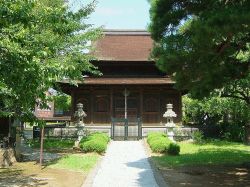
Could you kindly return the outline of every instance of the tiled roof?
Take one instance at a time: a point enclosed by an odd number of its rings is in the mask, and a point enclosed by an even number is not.
[[[104,37],[99,40],[95,43],[95,47],[96,47],[95,53],[99,60],[122,61],[146,61],[150,60],[150,55],[153,44],[153,40],[151,38],[149,33],[143,30],[106,30],[104,33]]]

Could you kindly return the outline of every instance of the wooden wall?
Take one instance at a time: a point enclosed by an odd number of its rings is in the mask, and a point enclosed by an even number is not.
[[[139,117],[142,118],[143,125],[159,125],[163,124],[167,121],[162,117],[166,110],[166,104],[170,103],[174,106],[173,110],[176,112],[178,117],[175,120],[175,122],[179,123],[181,122],[182,114],[181,94],[176,90],[162,87],[163,88],[153,88],[144,86],[138,87],[129,87],[128,85],[127,89],[130,93],[127,100],[128,106],[128,118],[135,118]],[[84,109],[87,115],[85,119],[85,124],[100,125],[106,125],[111,123],[111,117],[123,118],[125,105],[123,93],[125,89],[120,86],[103,88],[101,87],[87,87],[83,89],[72,90],[72,115],[76,109],[76,104],[80,102],[84,104]]]

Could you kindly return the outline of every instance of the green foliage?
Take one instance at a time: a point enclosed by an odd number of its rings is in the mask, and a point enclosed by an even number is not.
[[[94,152],[101,153],[105,152],[105,151],[107,147],[107,143],[103,142],[99,140],[90,140],[82,144],[81,145],[81,149],[85,152]]]
[[[157,137],[166,137],[166,134],[159,132],[151,132],[149,133],[148,133],[147,137],[147,141],[151,141],[152,140],[157,139]]]
[[[54,100],[55,110],[65,111],[69,111],[71,106],[71,97],[65,94],[61,93],[59,94],[54,96],[53,98]]]
[[[74,144],[74,140],[58,139],[44,139],[43,145],[44,149],[61,149],[72,148]],[[27,144],[28,144],[33,148],[40,148],[40,144],[39,140],[28,140]]]
[[[243,101],[237,99],[231,98],[222,98],[214,94],[214,97],[209,97],[202,100],[191,99],[190,97],[186,96],[183,97],[183,118],[185,124],[194,123],[200,126],[206,127],[210,127],[219,128],[220,132],[221,132],[221,136],[227,138],[227,140],[236,141],[243,141],[244,137],[244,126],[249,122],[250,118],[250,113],[249,106]]]
[[[184,123],[194,122],[200,124],[205,124],[203,123],[209,124],[213,124],[218,122],[223,115],[224,110],[225,99],[220,99],[222,98],[218,97],[205,98],[202,100],[193,99],[188,96],[184,96],[183,99],[183,119]]]
[[[194,133],[193,131],[192,138],[193,139],[195,143],[200,144],[202,144],[204,141],[204,136],[203,132],[199,131],[195,131]]]
[[[169,145],[171,142],[165,134],[163,133],[155,132],[151,132],[153,133],[149,133],[147,137],[147,141],[152,151],[158,153],[164,153],[167,149]]]
[[[176,81],[177,89],[190,91],[193,97],[202,98],[209,95],[212,90],[217,89],[223,97],[231,97],[240,99],[250,105],[250,52],[250,10],[250,1],[242,0],[235,1],[221,0],[210,0],[206,1],[190,0],[182,0],[178,1],[166,0],[152,0],[151,3],[150,15],[151,21],[149,28],[153,38],[156,42],[152,55],[157,60],[157,64],[160,69],[172,76]]]
[[[33,115],[34,107],[39,104],[43,108],[47,108],[47,102],[49,99],[45,92],[52,87],[57,86],[57,82],[68,78],[74,85],[76,80],[82,79],[82,73],[93,73],[98,74],[96,68],[89,61],[95,58],[91,54],[84,51],[92,50],[92,46],[88,45],[89,41],[94,41],[101,36],[101,30],[93,28],[86,21],[89,15],[94,9],[96,3],[91,3],[75,12],[72,12],[64,0],[14,0],[5,0],[0,2],[0,98],[0,115],[14,116],[25,121],[32,121],[36,120]]]
[[[91,154],[79,155],[76,154],[72,155],[68,155],[63,157],[58,160],[52,162],[48,164],[49,169],[50,168],[67,169],[78,171],[82,171],[87,172],[91,170],[93,168],[97,161],[99,157],[99,155],[97,154]]]
[[[223,138],[228,141],[230,141],[243,142],[245,138],[245,131],[244,126],[246,125],[234,123],[223,123],[221,126],[221,134],[222,138]]]
[[[98,133],[93,133],[86,137],[81,140],[80,145],[81,149],[85,152],[93,152],[102,153],[106,151],[108,142],[110,141],[110,139],[107,135],[103,133],[100,133],[96,132]]]
[[[168,147],[167,148],[167,153],[170,155],[175,155],[173,156],[179,155],[180,151],[180,146],[178,144],[174,143],[170,143]]]
[[[179,157],[172,157],[167,155],[159,156],[154,156],[153,159],[159,166],[164,167],[173,167],[193,165],[210,165],[241,164],[245,162],[249,162],[250,153],[249,146],[238,143],[223,141],[214,140],[212,141],[208,141],[200,145],[191,143],[183,142],[178,143],[180,146],[181,151]]]

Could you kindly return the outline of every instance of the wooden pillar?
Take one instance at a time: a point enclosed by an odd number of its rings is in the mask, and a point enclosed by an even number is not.
[[[43,127],[41,128],[40,129],[41,134],[40,137],[41,135],[40,149],[40,163],[39,161],[41,167],[43,163],[43,150],[44,136],[44,127]]]
[[[113,88],[111,88],[110,91],[110,121],[112,116],[113,118],[114,116],[113,110],[114,112],[113,107]]]
[[[159,111],[160,115],[159,113],[160,117],[160,125],[163,125],[163,91],[161,88],[160,93],[159,101],[160,109]]]
[[[158,105],[159,109],[158,112],[159,110],[158,117],[158,122],[161,126],[162,124],[162,113],[161,100],[162,100],[161,97],[162,93],[161,95],[162,91],[162,89],[160,88],[158,92],[160,94],[158,95],[159,101],[159,107]]]
[[[125,106],[125,112],[124,115],[126,120],[127,118],[127,100],[128,94],[127,93],[127,89],[125,88],[124,92],[125,102],[124,100],[125,104],[124,102]]]
[[[141,121],[143,124],[143,90],[141,87],[140,92],[140,115]]]
[[[94,123],[94,89],[92,86],[90,89],[90,117],[91,119],[90,120],[92,126]]]
[[[73,119],[75,107],[75,92],[73,89],[71,92],[71,119]]]
[[[179,122],[182,123],[182,95],[180,91],[179,93],[179,110],[178,108],[179,116]]]

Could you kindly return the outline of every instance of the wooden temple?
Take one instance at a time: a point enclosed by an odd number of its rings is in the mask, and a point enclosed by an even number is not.
[[[85,76],[84,80],[78,82],[78,87],[70,84],[65,80],[60,83],[63,91],[72,96],[72,119],[77,103],[82,103],[87,116],[84,121],[88,125],[111,125],[111,118],[140,118],[144,126],[159,126],[165,123],[163,115],[166,110],[166,104],[170,103],[174,106],[173,110],[177,113],[176,123],[181,123],[182,111],[181,93],[174,88],[174,83],[169,76],[157,69],[154,61],[150,59],[150,55],[153,45],[153,41],[148,32],[139,30],[106,30],[103,37],[95,43],[95,54],[99,60],[91,62],[100,69],[103,75],[98,77],[92,76]]]

